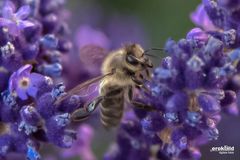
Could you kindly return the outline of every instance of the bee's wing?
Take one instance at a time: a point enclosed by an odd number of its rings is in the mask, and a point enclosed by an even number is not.
[[[100,77],[96,77],[80,84],[75,87],[69,91],[68,91],[66,96],[77,95],[81,97],[87,97],[91,95],[98,90],[100,82],[102,82],[104,80],[105,76],[98,76]]]
[[[55,104],[59,104],[64,100],[72,96],[73,95],[79,95],[81,97],[86,97],[91,95],[98,90],[99,83],[103,80],[104,80],[105,77],[110,76],[114,74],[114,71],[113,71],[109,73],[104,75],[93,78],[89,80],[78,85],[72,89],[67,92],[68,93],[62,96],[56,100]]]

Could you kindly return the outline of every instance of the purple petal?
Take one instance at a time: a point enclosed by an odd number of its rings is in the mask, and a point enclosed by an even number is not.
[[[27,100],[28,97],[26,93],[26,90],[19,88],[18,87],[16,91],[18,96],[18,97],[23,100]]]
[[[31,9],[29,5],[25,5],[20,8],[19,9],[16,14],[16,16],[17,18],[22,20],[27,18],[29,15],[31,11]]]
[[[195,23],[195,25],[196,25],[203,28],[204,30],[208,31],[212,31],[217,30],[217,27],[213,25],[213,24],[207,14],[205,10],[203,5],[202,4],[198,6],[196,10],[192,13],[191,13],[190,17],[193,23]]]
[[[9,88],[10,92],[13,92],[15,89],[16,91],[16,89],[17,75],[15,71],[11,76],[9,80]]]
[[[32,86],[30,87],[29,87],[27,91],[28,95],[33,96],[31,97],[36,97],[38,89],[38,88]]]
[[[12,21],[8,19],[4,18],[0,18],[0,26],[8,26],[11,22],[12,24]]]
[[[22,30],[28,27],[30,27],[34,26],[34,23],[33,23],[29,21],[25,20],[26,21],[20,21],[18,26],[20,30]]]
[[[28,64],[18,69],[17,74],[19,76],[26,76],[27,75],[28,77],[32,69],[32,66]]]
[[[45,77],[43,75],[36,73],[31,73],[30,76],[31,85],[35,86],[39,84],[40,84],[40,83],[45,81]]]
[[[166,110],[170,112],[174,112],[182,109],[187,107],[188,105],[188,97],[185,92],[178,92],[176,93],[172,96],[169,99],[166,105]]]
[[[217,100],[213,97],[209,95],[203,94],[202,94],[198,96],[198,102],[200,107],[202,107],[203,111],[210,114],[215,114],[219,112],[220,112],[221,109],[219,104]]]
[[[13,17],[15,8],[14,4],[10,1],[6,1],[6,2],[3,8],[2,15],[3,17],[7,19],[11,19]]]
[[[208,34],[205,34],[207,33],[201,30],[203,29],[198,28],[194,28],[190,31],[189,31],[186,37],[188,38],[186,39],[194,39],[206,42],[208,39]]]
[[[9,33],[14,36],[18,36],[20,33],[20,31],[17,25],[15,24],[17,23],[11,22],[7,25]]]

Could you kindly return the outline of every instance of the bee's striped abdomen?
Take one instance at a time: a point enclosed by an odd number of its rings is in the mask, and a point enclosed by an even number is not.
[[[107,84],[105,84],[100,90],[100,94],[105,97],[101,103],[101,121],[103,125],[107,128],[109,128],[117,126],[120,122],[123,114],[124,106],[124,90],[122,87],[118,86],[115,85],[115,86]]]

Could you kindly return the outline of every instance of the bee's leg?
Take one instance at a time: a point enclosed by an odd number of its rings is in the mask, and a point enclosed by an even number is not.
[[[137,86],[143,85],[144,82],[140,80],[135,76],[133,76],[135,75],[131,76],[132,81],[137,85],[139,85]]]
[[[135,87],[139,90],[141,90],[141,86],[135,85]]]
[[[144,85],[144,81],[142,81],[138,80],[135,76],[132,76],[132,79],[134,83],[135,81],[135,86],[139,89],[143,89],[145,93],[150,94],[151,94],[151,91],[148,89],[150,88],[148,88]]]
[[[133,91],[132,86],[129,86],[128,91],[128,98],[129,102],[131,102],[133,98]]]
[[[143,90],[146,94],[151,95],[151,93],[152,93],[150,89],[144,85],[140,86],[139,85],[140,89],[144,89]]]
[[[145,104],[144,103],[132,100],[131,103],[133,106],[139,109],[143,109],[149,111],[156,111],[156,108],[152,106]]]
[[[151,77],[149,69],[147,69],[145,70],[147,78],[150,79]]]
[[[89,103],[85,105],[83,105],[85,106],[74,111],[71,115],[71,120],[74,121],[81,121],[89,117],[90,115],[97,107],[105,97],[101,96],[98,97]]]
[[[148,105],[141,102],[140,102],[133,100],[133,92],[132,87],[129,87],[128,94],[129,99],[131,104],[135,107],[140,109],[144,109],[150,111],[152,111],[157,110],[152,106]]]
[[[139,89],[143,89],[145,93],[150,94],[151,94],[151,92],[148,87],[147,88],[144,84],[145,81],[148,81],[144,79],[142,74],[139,75],[139,77],[143,80],[139,80],[136,76],[133,76],[131,77],[133,81],[137,87]]]
[[[85,108],[80,108],[76,110],[71,114],[71,120],[74,121],[82,121],[88,118],[90,114],[87,112]]]
[[[131,78],[135,84],[136,85],[141,86],[139,87],[144,86],[144,83],[148,82],[148,80],[144,78],[144,77],[141,73],[140,76],[139,74],[137,78],[135,75],[131,76]]]

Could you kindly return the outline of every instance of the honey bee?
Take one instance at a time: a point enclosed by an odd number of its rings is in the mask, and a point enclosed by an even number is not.
[[[126,101],[130,103],[135,107],[145,109],[150,111],[154,110],[154,107],[148,105],[134,100],[133,97],[133,92],[135,88],[141,89],[142,88],[146,89],[145,83],[147,79],[150,79],[150,73],[149,69],[153,67],[153,64],[147,55],[147,54],[139,44],[129,44],[119,49],[114,51],[107,55],[102,64],[102,76],[97,77],[90,80],[77,86],[71,90],[64,96],[60,97],[57,101],[57,103],[61,102],[64,99],[74,94],[78,94],[81,90],[89,86],[94,83],[99,82],[99,96],[89,103],[84,105],[84,107],[76,110],[71,115],[73,121],[81,120],[89,116],[97,107],[100,103],[100,112],[101,122],[105,128],[110,128],[118,126],[120,122],[123,115],[124,109],[124,104]]]

